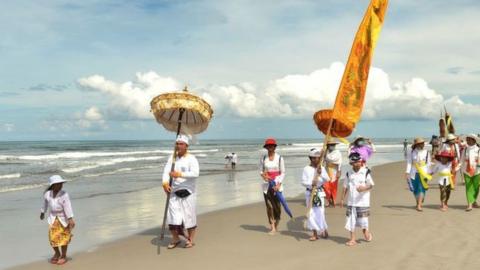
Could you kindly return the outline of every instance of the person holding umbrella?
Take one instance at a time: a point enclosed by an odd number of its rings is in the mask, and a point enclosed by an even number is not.
[[[278,154],[275,151],[277,144],[275,138],[269,138],[265,140],[264,147],[267,151],[267,154],[262,157],[260,161],[260,174],[264,182],[262,185],[263,193],[266,206],[267,215],[270,226],[270,230],[269,234],[274,235],[277,231],[281,215],[281,203],[276,193],[281,193],[283,190],[282,182],[285,175],[285,167],[283,158]]]
[[[325,167],[331,180],[324,184],[324,186],[326,197],[326,206],[335,207],[338,185],[338,181],[341,175],[342,157],[341,152],[336,148],[337,142],[332,138],[327,141],[327,147],[324,162]]]
[[[177,153],[173,172],[171,171],[172,163],[172,155],[169,159],[165,166],[163,176],[163,188],[165,192],[170,194],[170,201],[168,207],[168,213],[167,218],[170,231],[172,235],[172,240],[166,248],[173,249],[181,242],[179,236],[181,235],[186,238],[185,248],[190,248],[194,246],[194,239],[197,225],[196,220],[196,180],[199,175],[199,165],[195,156],[187,152],[189,141],[187,136],[183,135],[179,135],[176,140],[176,151]],[[186,227],[188,235],[183,234]],[[173,178],[172,184],[170,186],[170,177]]]

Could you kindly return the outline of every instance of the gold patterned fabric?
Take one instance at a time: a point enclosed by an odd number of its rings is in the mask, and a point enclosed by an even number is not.
[[[206,129],[213,114],[211,107],[206,101],[199,97],[189,93],[185,89],[183,92],[162,94],[151,100],[151,110],[155,117],[158,123],[163,125],[167,130],[175,132],[177,131],[178,121],[180,113],[180,110],[184,110],[181,122],[182,123],[180,132],[184,134],[196,134],[200,133]]]
[[[333,110],[324,110],[317,112],[314,116],[314,120],[320,130],[327,135],[330,121],[333,118],[335,122],[330,134],[334,137],[345,137],[351,134],[356,124],[360,119],[364,101],[369,72],[374,49],[383,23],[388,3],[388,0],[372,0],[360,25],[355,37],[336,98]]]
[[[72,235],[70,229],[67,227],[63,227],[58,218],[56,218],[54,222],[49,228],[49,240],[52,247],[59,247],[68,245],[70,243]]]

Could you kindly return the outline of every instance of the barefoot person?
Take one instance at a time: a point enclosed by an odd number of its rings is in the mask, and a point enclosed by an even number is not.
[[[331,181],[325,183],[324,188],[326,196],[326,206],[330,206],[335,207],[338,185],[338,181],[341,174],[342,156],[340,152],[336,147],[338,143],[331,139],[327,143],[327,152],[325,158],[325,166],[328,174]]]
[[[309,154],[310,164],[303,169],[301,183],[306,189],[305,197],[307,207],[310,203],[311,192],[314,192],[314,195],[312,205],[307,222],[307,228],[312,231],[312,235],[308,240],[313,241],[319,239],[319,233],[322,238],[328,238],[327,225],[325,215],[324,200],[325,194],[322,186],[329,181],[329,177],[324,167],[321,165],[321,174],[317,173],[317,169],[320,161],[321,151],[316,148],[311,149]]]
[[[473,134],[466,136],[467,146],[462,153],[461,162],[461,166],[464,179],[465,183],[466,194],[467,200],[467,206],[466,211],[471,211],[473,207],[478,208],[477,199],[479,193],[480,179],[480,149],[477,144],[479,143],[479,138]]]
[[[44,194],[44,203],[41,209],[40,219],[44,220],[46,211],[49,210],[47,218],[49,226],[49,241],[54,251],[54,255],[50,260],[51,263],[61,265],[67,263],[67,249],[72,237],[71,232],[75,226],[75,223],[73,219],[73,212],[70,199],[68,193],[62,189],[64,182],[67,182],[60,175],[54,175],[49,178],[49,186]]]
[[[346,216],[347,215],[345,228],[350,232],[350,238],[346,245],[351,246],[356,245],[355,228],[360,227],[364,235],[366,241],[369,242],[372,240],[372,235],[369,229],[369,222],[368,218],[370,214],[370,191],[374,185],[371,175],[370,170],[364,166],[364,162],[358,153],[351,153],[349,156],[350,165],[353,167],[346,173],[346,177],[343,185],[344,189],[342,200],[342,206],[346,196],[348,195]]]
[[[267,149],[267,154],[262,157],[260,161],[260,174],[263,180],[262,186],[268,219],[270,226],[270,230],[269,234],[276,234],[281,215],[281,204],[275,193],[276,191],[283,192],[282,182],[285,175],[285,167],[283,157],[276,153],[275,150],[277,145],[276,140],[272,138],[267,138],[264,144],[264,148]]]
[[[428,168],[430,168],[431,160],[429,152],[425,149],[425,140],[420,137],[416,137],[412,145],[412,150],[408,153],[407,158],[407,165],[405,175],[410,191],[414,194],[416,202],[416,211],[423,211],[422,205],[425,197],[426,191],[428,188],[428,180],[432,179],[428,172]]]
[[[431,171],[433,180],[438,182],[440,191],[440,203],[441,201],[440,210],[445,212],[448,208],[448,202],[450,195],[451,191],[454,187],[451,171],[453,157],[450,152],[445,151],[440,153],[435,156],[435,160],[437,161],[433,166]]]
[[[179,135],[176,140],[176,147],[177,155],[173,172],[171,172],[172,160],[172,155],[165,166],[163,176],[163,187],[166,192],[171,194],[168,210],[167,219],[169,225],[169,229],[172,235],[172,241],[167,248],[172,249],[176,247],[181,242],[180,235],[186,239],[185,248],[190,248],[194,246],[194,239],[197,225],[196,218],[196,180],[199,175],[199,165],[195,156],[187,152],[189,140],[187,136],[183,135]],[[173,179],[172,186],[169,185],[169,180],[171,176]],[[184,229],[186,228],[188,234],[185,236]]]

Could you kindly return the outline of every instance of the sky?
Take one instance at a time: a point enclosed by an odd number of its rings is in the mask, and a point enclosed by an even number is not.
[[[320,138],[321,134],[312,121],[313,114],[318,110],[332,107],[354,36],[368,4],[369,0],[247,0],[137,1],[95,0],[73,1],[17,1],[2,1],[0,20],[0,140],[142,140],[171,139],[174,135],[166,131],[155,122],[149,106],[150,100],[158,94],[182,89],[186,84],[191,92],[205,98],[213,106],[214,116],[207,131],[198,136],[202,139],[228,139],[276,137],[281,138]],[[353,134],[374,137],[401,137],[428,136],[438,133],[438,119],[444,105],[453,116],[458,133],[479,133],[480,99],[480,30],[480,2],[476,0],[390,0],[385,22],[373,57],[362,118]]]

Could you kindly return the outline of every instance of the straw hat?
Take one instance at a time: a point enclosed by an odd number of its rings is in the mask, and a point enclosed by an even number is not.
[[[425,143],[425,140],[421,137],[416,137],[413,142],[412,144],[412,148],[413,148],[418,144]]]
[[[448,134],[446,138],[446,142],[452,141],[456,139],[457,137],[455,135],[450,133],[451,134]]]
[[[51,186],[55,184],[62,183],[66,182],[65,178],[64,180],[60,175],[54,175],[49,178],[49,186]]]

